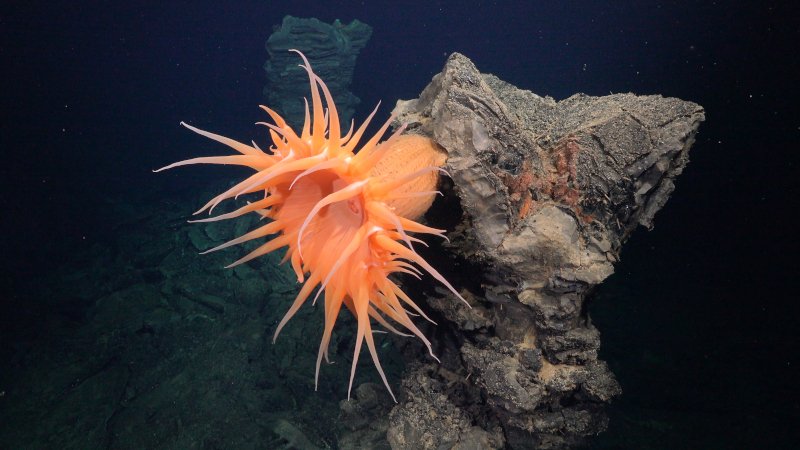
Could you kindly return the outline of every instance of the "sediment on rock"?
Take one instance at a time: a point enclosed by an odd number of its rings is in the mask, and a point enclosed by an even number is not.
[[[516,88],[494,76],[480,73],[467,57],[454,53],[417,99],[398,102],[395,111],[412,132],[430,136],[448,151],[447,169],[453,178],[442,186],[451,207],[435,206],[428,214],[431,223],[446,222],[457,223],[448,243],[437,249],[451,260],[446,276],[473,306],[469,310],[442,290],[428,289],[429,304],[438,320],[435,343],[443,363],[435,370],[427,364],[412,364],[404,379],[406,394],[392,412],[387,435],[394,448],[460,448],[477,431],[487,448],[564,448],[580,444],[587,437],[603,431],[608,424],[603,407],[622,391],[610,370],[597,356],[601,336],[589,319],[585,304],[590,291],[612,273],[623,243],[638,226],[652,227],[654,215],[666,202],[674,188],[674,180],[688,163],[688,153],[705,112],[699,105],[674,98],[620,94],[598,97],[578,94],[561,101]],[[419,424],[420,407],[435,412]],[[426,352],[417,349],[405,352],[417,358]]]

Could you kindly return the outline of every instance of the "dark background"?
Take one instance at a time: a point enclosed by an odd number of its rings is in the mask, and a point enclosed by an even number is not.
[[[50,311],[38,307],[29,287],[55,267],[68,263],[81,247],[119,238],[104,226],[108,218],[100,206],[105,195],[134,194],[161,182],[167,189],[182,180],[178,175],[152,175],[152,169],[208,150],[177,124],[181,120],[240,139],[264,139],[253,123],[264,118],[256,106],[263,101],[265,40],[285,14],[348,22],[355,18],[374,26],[373,36],[359,58],[352,90],[363,99],[355,118],[362,117],[382,98],[386,115],[396,99],[416,98],[452,51],[464,53],[482,70],[523,88],[561,99],[579,91],[594,95],[622,92],[674,96],[704,105],[707,117],[673,197],[656,218],[656,229],[636,233],[624,250],[616,272],[599,291],[589,307],[603,338],[603,352],[626,392],[612,407],[612,426],[604,438],[610,447],[624,441],[632,415],[667,425],[674,440],[689,448],[703,435],[722,435],[726,444],[761,442],[768,447],[791,446],[796,437],[791,430],[800,419],[797,384],[800,361],[797,335],[800,309],[793,289],[798,280],[796,219],[798,207],[797,169],[800,116],[797,110],[800,15],[785,4],[761,1],[465,2],[305,2],[51,2],[7,3],[0,5],[0,188],[0,296],[4,344],[13,343],[15,336],[38,326]]]

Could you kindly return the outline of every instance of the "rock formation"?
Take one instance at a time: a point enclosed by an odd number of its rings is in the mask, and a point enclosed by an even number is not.
[[[430,253],[445,253],[451,262],[435,264],[455,286],[460,286],[473,308],[467,308],[442,289],[428,289],[428,303],[439,323],[425,332],[434,338],[442,365],[420,356],[426,354],[415,341],[402,340],[410,365],[403,382],[404,394],[390,415],[387,437],[393,449],[448,448],[568,448],[607,428],[604,407],[621,389],[606,364],[597,357],[601,337],[588,316],[585,304],[589,292],[611,274],[627,236],[639,225],[652,228],[654,215],[666,202],[677,178],[688,161],[688,152],[705,111],[699,105],[673,98],[620,94],[598,97],[579,94],[558,102],[515,87],[491,75],[480,73],[466,56],[453,54],[418,99],[398,102],[399,121],[408,124],[411,131],[431,136],[449,152],[447,168],[452,177],[444,186],[445,198],[427,213],[432,225],[448,224],[450,241]]]
[[[398,338],[395,346],[381,345],[383,364],[401,403],[395,405],[382,384],[368,383],[372,362],[363,356],[351,402],[346,399],[353,340],[352,318],[344,314],[331,352],[338,364],[323,367],[317,392],[314,388],[315,358],[321,334],[319,306],[302,308],[274,346],[273,329],[297,295],[297,279],[276,253],[229,270],[221,270],[249,248],[200,256],[195,253],[212,248],[257,226],[260,216],[202,224],[185,224],[189,214],[228,183],[179,182],[160,176],[140,188],[111,193],[102,205],[108,237],[71,247],[72,258],[52,267],[21,289],[30,306],[48,313],[20,312],[19,321],[29,315],[48,330],[32,327],[4,348],[4,369],[0,374],[0,448],[260,448],[423,449],[560,448],[572,446],[605,427],[604,406],[620,390],[604,363],[597,360],[599,336],[586,314],[586,294],[609,274],[624,242],[638,224],[652,226],[654,213],[665,203],[682,168],[704,110],[697,105],[675,99],[625,94],[598,98],[578,95],[559,102],[518,89],[479,71],[463,56],[455,54],[418,99],[398,105],[413,132],[431,135],[448,150],[450,179],[445,178],[444,196],[428,213],[429,224],[449,229],[450,245],[427,239],[432,247],[424,256],[473,304],[471,309],[429,283],[410,287],[437,324],[424,329],[442,363],[435,363],[416,339]],[[398,347],[408,362],[402,384],[396,380],[401,368]],[[236,204],[222,205],[221,213],[236,209]]]
[[[302,68],[298,67],[298,57],[288,49],[299,49],[307,56],[317,74],[325,81],[332,93],[338,108],[343,127],[348,126],[359,100],[349,89],[352,79],[357,56],[371,36],[372,28],[368,25],[356,20],[344,26],[338,19],[332,24],[324,23],[315,18],[306,19],[287,16],[266,41],[266,48],[271,58],[264,65],[267,75],[268,83],[264,90],[268,106],[280,112],[290,125],[303,124],[304,110],[303,102],[297,100],[309,96],[308,78]]]

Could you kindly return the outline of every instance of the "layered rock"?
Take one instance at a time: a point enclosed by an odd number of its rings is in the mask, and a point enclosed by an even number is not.
[[[655,213],[664,205],[674,188],[674,180],[688,162],[688,152],[705,111],[699,105],[673,98],[624,94],[595,97],[579,94],[560,101],[521,90],[491,75],[480,73],[466,56],[453,54],[418,99],[398,102],[399,121],[408,124],[411,131],[431,136],[449,152],[447,167],[453,179],[444,187],[446,199],[428,213],[432,225],[455,224],[450,243],[433,250],[446,253],[452,264],[444,276],[461,288],[473,308],[466,308],[443,290],[429,290],[428,303],[438,317],[438,326],[426,331],[434,337],[442,363],[418,362],[425,352],[407,340],[405,353],[414,361],[404,378],[405,395],[392,412],[387,436],[393,448],[563,448],[580,444],[584,438],[605,430],[607,422],[603,407],[621,391],[607,365],[597,357],[601,336],[586,313],[587,294],[612,273],[624,242],[637,225],[652,227]]]
[[[304,107],[301,98],[310,96],[307,74],[298,66],[301,62],[297,55],[288,49],[297,49],[304,53],[311,63],[316,74],[322,78],[329,88],[335,100],[343,127],[348,127],[359,99],[349,90],[358,54],[368,41],[372,32],[372,27],[357,20],[344,25],[338,19],[331,25],[314,18],[298,18],[287,15],[265,43],[270,57],[264,66],[267,75],[268,83],[264,90],[268,105],[282,114],[290,125],[301,126],[304,119]]]

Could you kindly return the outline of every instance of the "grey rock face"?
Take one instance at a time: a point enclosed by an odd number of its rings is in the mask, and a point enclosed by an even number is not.
[[[298,66],[301,62],[298,56],[288,49],[298,49],[307,56],[316,74],[322,78],[329,88],[336,102],[343,129],[348,127],[359,99],[349,90],[357,56],[368,41],[372,32],[372,27],[357,20],[345,25],[337,20],[331,25],[314,18],[306,19],[286,16],[266,42],[266,48],[270,56],[264,67],[267,74],[268,83],[264,90],[268,105],[282,114],[289,124],[299,129],[304,119],[304,107],[301,98],[310,96],[308,78],[303,69]]]
[[[449,152],[447,168],[452,176],[451,194],[458,197],[462,215],[446,249],[458,263],[449,278],[455,286],[473,286],[465,296],[473,306],[470,310],[444,294],[428,301],[444,320],[437,327],[449,329],[438,342],[443,363],[439,369],[415,364],[405,380],[406,398],[392,411],[388,437],[395,448],[452,448],[469,441],[476,430],[467,424],[479,424],[486,447],[539,448],[568,448],[605,429],[604,405],[622,391],[604,362],[596,359],[601,340],[584,307],[587,293],[611,274],[624,241],[639,224],[652,228],[654,215],[665,203],[674,188],[674,180],[688,162],[688,152],[705,111],[699,105],[673,98],[624,94],[595,97],[578,94],[560,102],[519,89],[491,75],[481,74],[467,57],[455,53],[417,99],[398,102],[399,120],[418,132],[432,137]],[[420,405],[435,413],[424,418],[425,428],[420,425]],[[463,273],[478,274],[479,282],[459,278]]]

